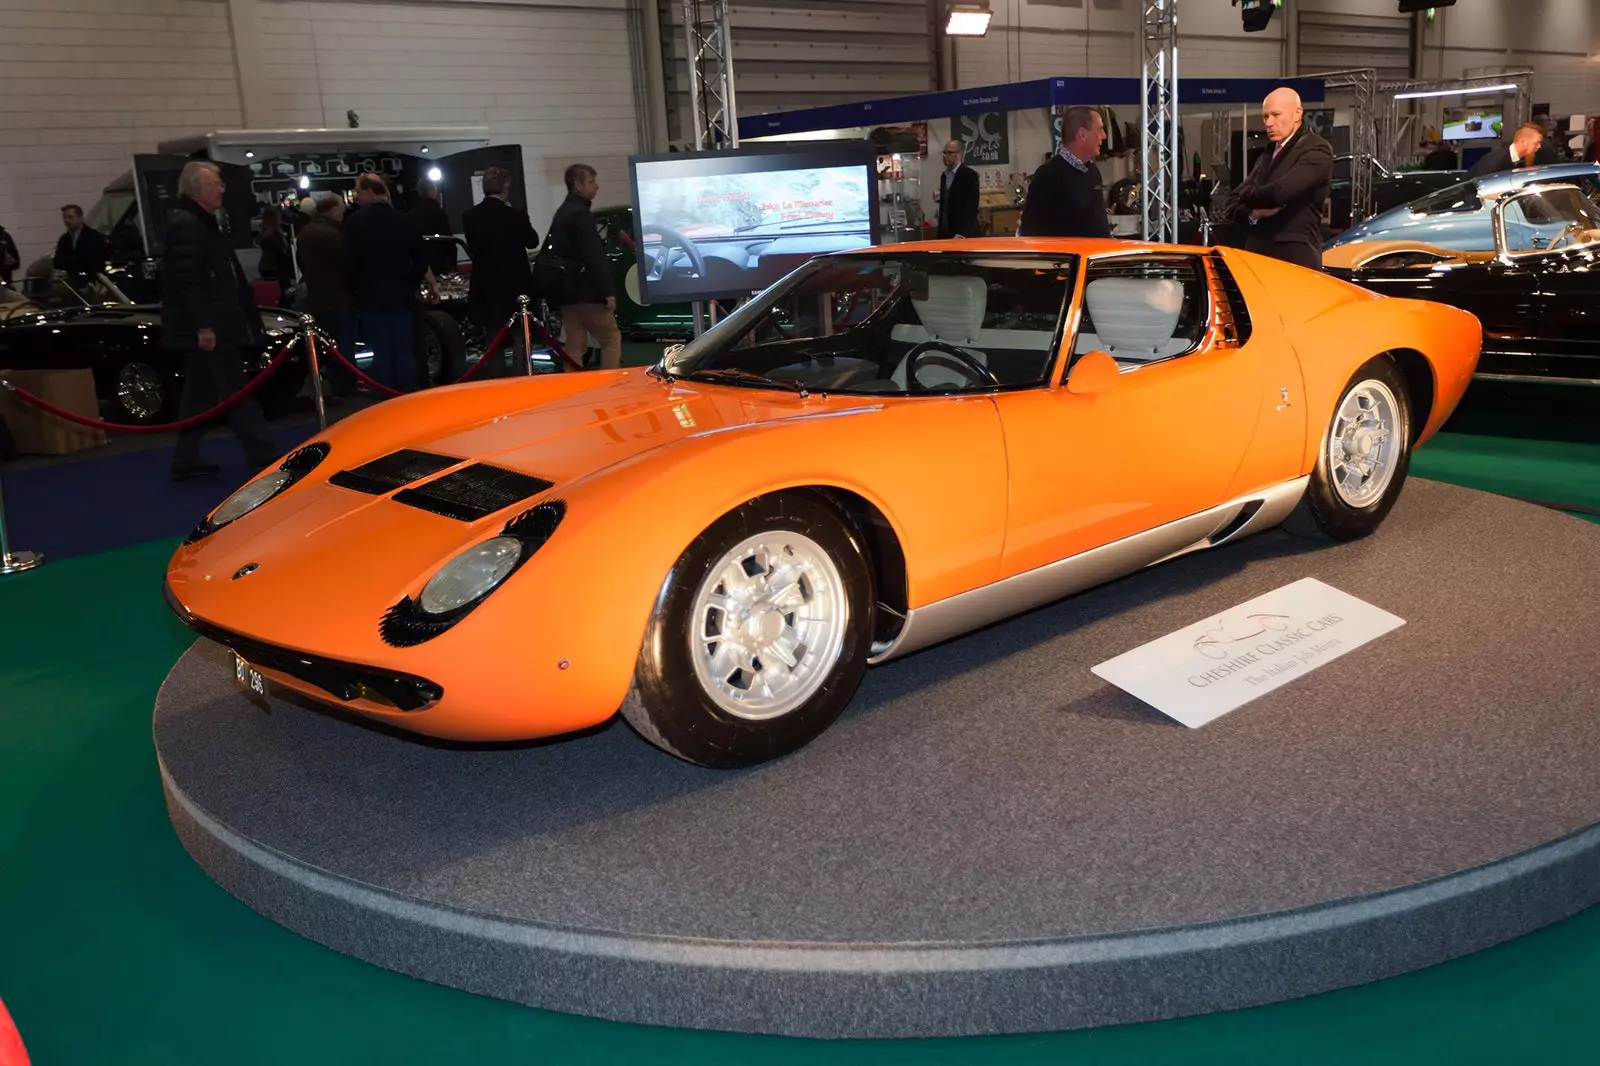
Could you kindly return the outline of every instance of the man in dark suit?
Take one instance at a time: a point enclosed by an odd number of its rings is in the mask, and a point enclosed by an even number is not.
[[[82,208],[75,204],[67,204],[61,208],[62,218],[67,230],[58,240],[53,260],[54,269],[71,273],[93,274],[102,271],[105,267],[107,255],[107,243],[105,237],[85,224]]]
[[[216,164],[197,161],[186,164],[178,180],[179,200],[170,214],[165,234],[161,274],[162,346],[183,355],[185,375],[179,410],[180,419],[190,419],[243,390],[246,383],[240,349],[259,346],[265,341],[261,316],[254,304],[252,290],[234,252],[221,232],[215,213],[222,207],[224,187]],[[252,473],[271,463],[279,453],[254,397],[246,397],[223,415],[241,443]],[[220,468],[201,459],[200,446],[207,427],[201,424],[179,432],[171,465],[172,478],[179,480],[216,473]]]
[[[951,140],[943,146],[942,159],[945,169],[941,172],[937,236],[940,240],[964,237],[980,236],[978,217],[979,195],[979,180],[975,170],[963,164],[964,146],[960,140]]]
[[[1074,106],[1063,113],[1060,150],[1038,169],[1031,179],[1019,225],[1019,235],[1029,237],[1110,237],[1103,180],[1094,160],[1099,156],[1106,134],[1102,117],[1095,107]]]
[[[454,272],[457,267],[456,246],[448,216],[439,199],[438,187],[432,180],[423,179],[417,186],[417,200],[408,213],[418,224],[425,237],[439,237],[427,242],[429,265],[435,276]]]
[[[463,213],[463,229],[472,266],[468,297],[469,312],[488,338],[493,338],[518,308],[518,296],[533,294],[533,281],[527,251],[538,248],[540,241],[527,213],[510,203],[510,175],[503,167],[489,167],[481,178],[485,199]],[[521,332],[514,331],[515,346],[509,350],[520,351]]]
[[[1261,113],[1273,151],[1264,154],[1236,192],[1229,213],[1234,221],[1246,227],[1246,249],[1314,270],[1321,270],[1322,220],[1331,189],[1333,154],[1330,143],[1304,127],[1302,106],[1295,90],[1280,87],[1266,97]]]
[[[1522,166],[1536,165],[1536,157],[1543,145],[1544,133],[1543,128],[1534,123],[1523,123],[1514,133],[1510,143],[1498,146],[1489,152],[1470,168],[1469,174],[1475,177],[1513,169]]]
[[[1441,142],[1435,141],[1424,142],[1423,148],[1429,149],[1421,164],[1423,170],[1457,170],[1458,162],[1455,151]]]
[[[393,389],[408,391],[417,386],[414,313],[425,277],[430,277],[422,231],[414,220],[393,208],[386,183],[378,174],[362,173],[355,184],[358,207],[345,224],[346,271],[360,333],[373,352],[374,378]]]

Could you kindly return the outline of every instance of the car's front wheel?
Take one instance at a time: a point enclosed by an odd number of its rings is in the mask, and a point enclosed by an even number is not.
[[[786,754],[810,742],[833,722],[856,691],[865,668],[873,625],[874,586],[863,546],[840,515],[817,496],[787,492],[750,501],[712,524],[684,551],[663,584],[645,634],[633,684],[621,708],[625,718],[648,741],[688,761],[714,767],[747,766]]]
[[[1316,465],[1303,500],[1284,526],[1291,533],[1323,539],[1350,540],[1369,535],[1383,520],[1398,497],[1408,473],[1412,437],[1410,406],[1404,378],[1392,359],[1380,355],[1359,368],[1341,394],[1332,417],[1322,436]]]

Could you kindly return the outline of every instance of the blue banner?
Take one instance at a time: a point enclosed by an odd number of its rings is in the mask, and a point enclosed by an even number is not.
[[[957,116],[1079,105],[1139,106],[1139,78],[1092,78],[1060,77],[890,98],[746,117],[739,120],[739,138],[789,135],[806,132],[886,125]],[[1260,103],[1269,92],[1282,85],[1296,89],[1305,103],[1324,100],[1324,82],[1313,78],[1268,79],[1254,78],[1224,78],[1220,79],[1179,79],[1179,105]]]

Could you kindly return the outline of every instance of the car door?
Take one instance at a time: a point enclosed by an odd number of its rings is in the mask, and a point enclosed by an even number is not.
[[[1496,337],[1497,347],[1536,361],[1549,361],[1544,372],[1590,378],[1597,372],[1568,361],[1600,359],[1600,318],[1595,299],[1600,296],[1600,268],[1592,238],[1600,225],[1600,213],[1579,186],[1558,185],[1530,188],[1508,198],[1497,207],[1503,269],[1524,279],[1531,293],[1512,310],[1516,316]]]
[[[1224,327],[1213,297],[1212,275],[1199,254],[1141,253],[1092,257],[1084,270],[1055,379],[1049,389],[998,394],[997,402],[1006,443],[1011,495],[1001,573],[1007,577],[1145,531],[1223,502],[1250,448],[1263,402],[1263,344],[1242,343]],[[1110,351],[1120,369],[1114,388],[1100,395],[1079,395],[1064,385],[1072,366],[1092,351]]]

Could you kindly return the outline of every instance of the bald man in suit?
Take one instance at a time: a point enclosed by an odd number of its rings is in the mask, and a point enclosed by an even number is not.
[[[1300,99],[1294,90],[1282,86],[1266,96],[1261,115],[1274,151],[1263,154],[1233,197],[1229,212],[1231,218],[1246,227],[1246,249],[1312,269],[1321,270],[1322,217],[1331,189],[1333,154],[1330,143],[1305,127]]]

